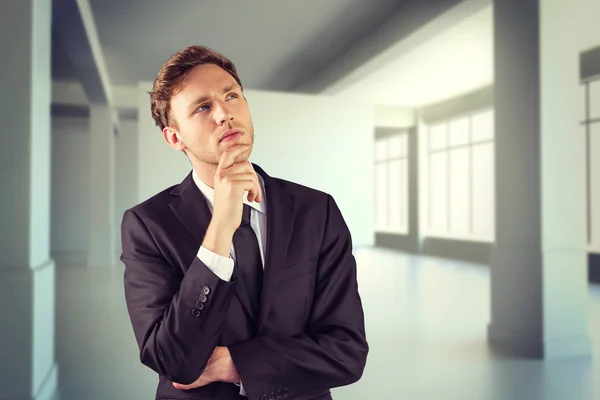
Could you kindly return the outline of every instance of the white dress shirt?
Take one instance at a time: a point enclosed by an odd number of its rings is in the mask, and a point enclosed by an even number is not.
[[[263,180],[259,173],[257,174],[263,195],[261,203],[253,202],[249,202],[247,199],[248,192],[246,191],[244,195],[243,202],[251,207],[251,225],[257,237],[262,261],[263,269],[265,264],[265,257],[264,250],[266,247],[266,197]],[[211,271],[221,279],[225,281],[230,281],[234,268],[235,250],[232,242],[231,250],[231,258],[222,256],[213,252],[202,246],[199,249],[197,256]],[[206,199],[209,210],[212,213],[214,206],[214,189],[201,180],[194,169],[192,178]],[[240,385],[240,394],[246,396],[246,393],[242,385]]]

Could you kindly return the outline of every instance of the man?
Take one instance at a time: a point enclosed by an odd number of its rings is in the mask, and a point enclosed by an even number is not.
[[[230,60],[205,46],[191,46],[172,56],[159,71],[150,94],[152,114],[166,141],[173,149],[184,152],[194,168],[181,183],[165,190],[125,212],[122,223],[122,260],[125,265],[124,283],[128,311],[139,348],[141,362],[159,374],[156,399],[331,399],[330,388],[351,384],[362,377],[368,352],[350,233],[333,198],[328,194],[270,176],[259,166],[248,161],[253,145],[254,131],[249,109],[236,68]]]

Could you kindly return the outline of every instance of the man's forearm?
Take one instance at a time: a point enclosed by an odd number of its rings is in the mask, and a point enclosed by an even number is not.
[[[353,383],[360,379],[365,366],[368,349],[366,342],[360,335],[340,329],[326,334],[303,335],[291,338],[277,337],[258,337],[229,346],[230,353],[246,391],[250,397],[258,398],[276,388],[289,390],[289,394],[328,389]]]
[[[228,308],[236,283],[223,281],[207,268],[198,258],[194,259],[183,278],[177,270],[168,266],[140,218],[132,210],[124,214],[122,235],[123,245],[123,254],[121,258],[125,265],[124,284],[128,310],[140,352],[140,359],[143,364],[171,380],[182,383],[192,382],[200,376],[216,344],[225,314],[224,310]]]

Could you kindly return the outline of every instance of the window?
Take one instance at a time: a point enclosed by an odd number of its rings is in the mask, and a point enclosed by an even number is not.
[[[426,162],[422,172],[424,176],[421,181],[426,187],[424,193],[424,225],[422,229],[425,235],[450,238],[490,242],[494,241],[494,214],[494,114],[492,109],[442,122],[425,127],[425,134],[422,138],[425,151]]]
[[[376,231],[403,234],[408,234],[408,152],[408,135],[406,131],[376,140],[375,151],[375,219]]]
[[[584,100],[582,129],[586,139],[587,192],[587,213],[588,217],[587,234],[589,250],[593,252],[600,252],[600,78],[598,79],[584,82],[582,87],[583,93],[582,97]]]

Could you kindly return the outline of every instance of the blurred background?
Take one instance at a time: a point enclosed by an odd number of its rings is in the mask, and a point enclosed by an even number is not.
[[[229,57],[236,65],[249,102],[256,131],[252,160],[274,176],[326,191],[335,198],[351,231],[371,351],[361,381],[332,391],[335,399],[481,399],[600,399],[600,117],[600,3],[594,0],[361,0],[303,1],[1,0],[0,5],[0,111],[2,131],[0,150],[0,339],[0,399],[153,399],[158,376],[142,365],[123,297],[123,265],[120,261],[120,222],[124,211],[169,186],[179,183],[192,168],[187,159],[167,146],[151,117],[148,92],[161,65],[174,53],[191,44],[207,45]]]

